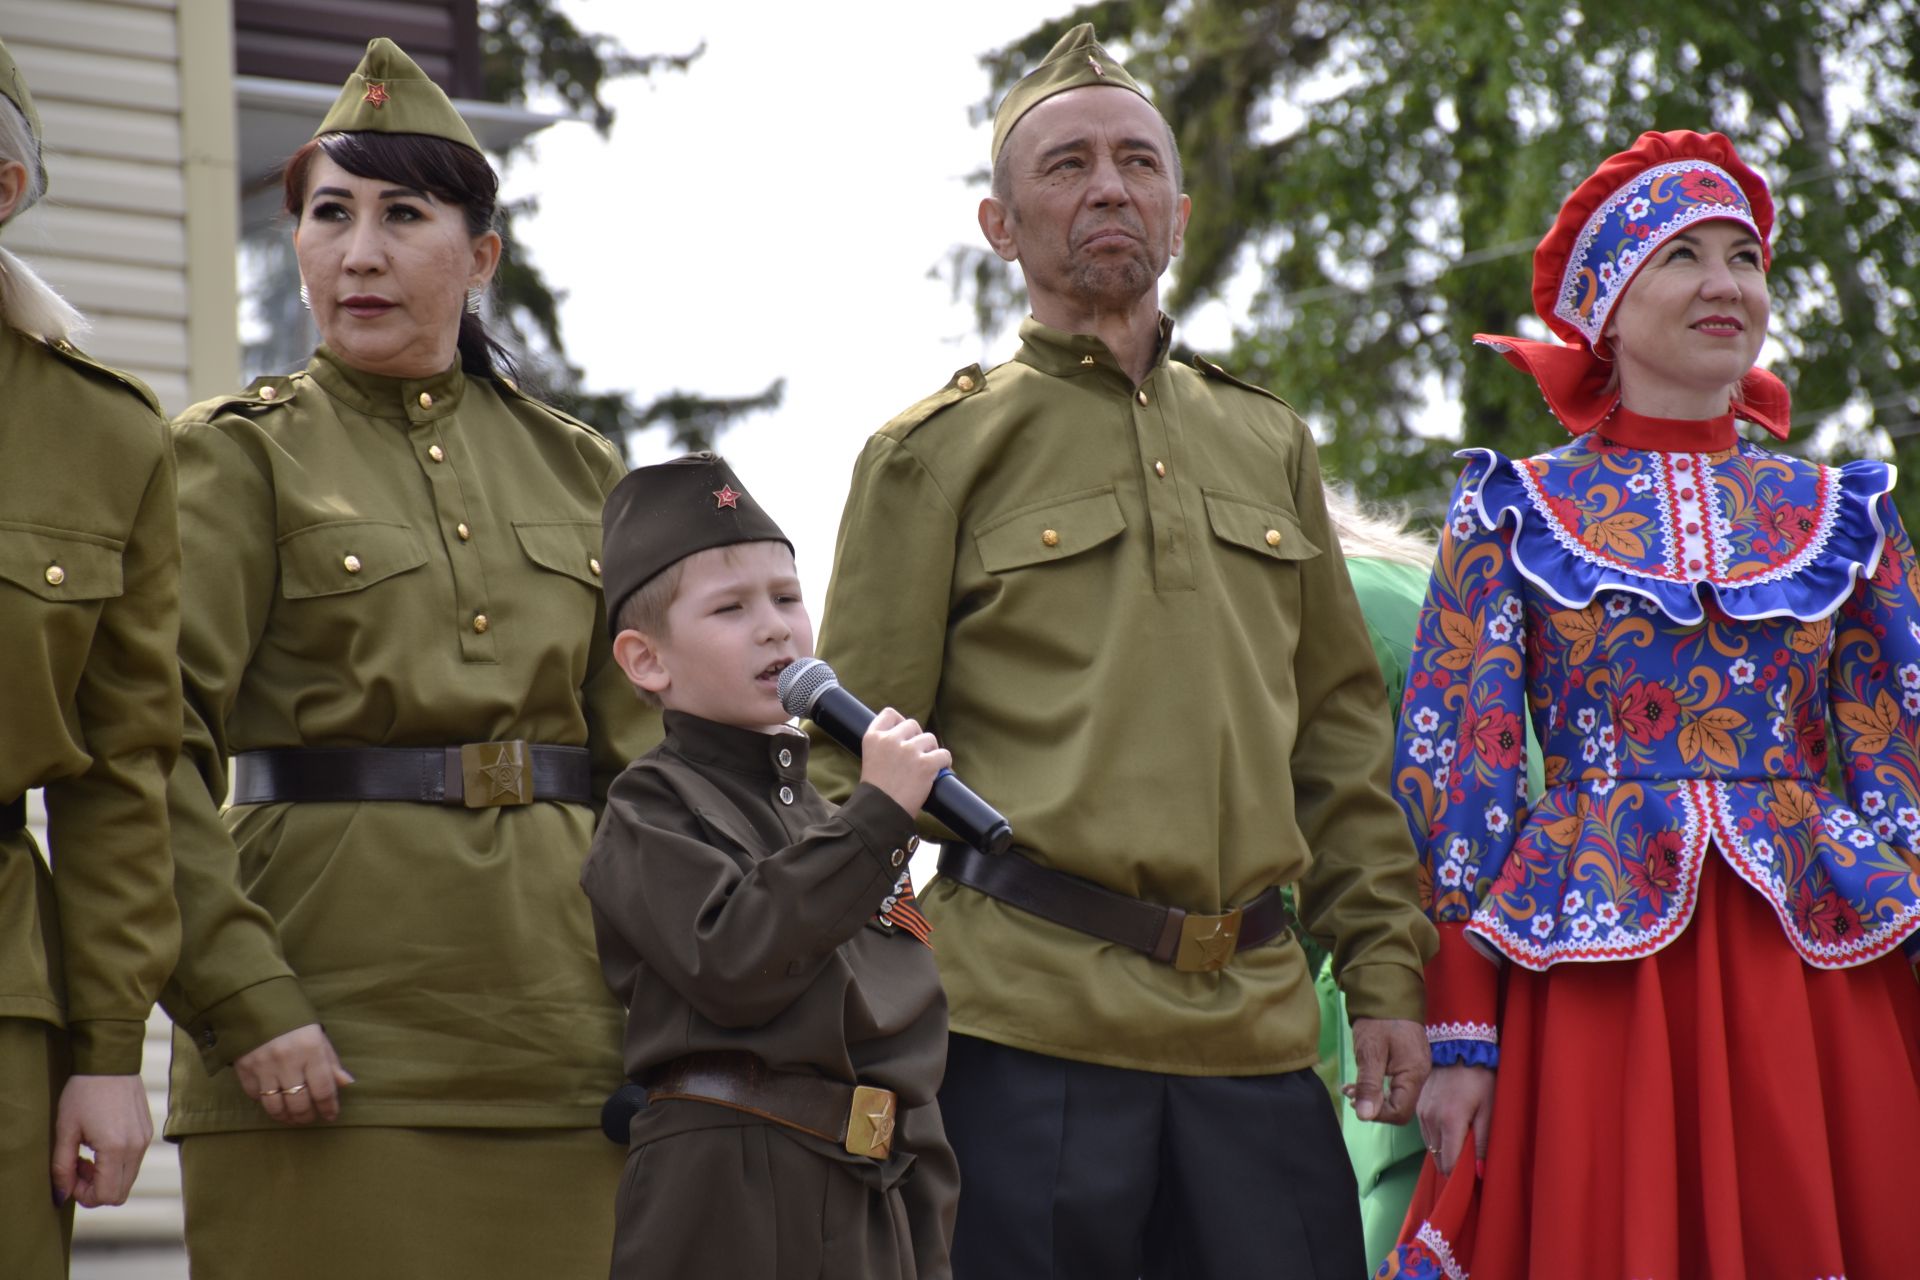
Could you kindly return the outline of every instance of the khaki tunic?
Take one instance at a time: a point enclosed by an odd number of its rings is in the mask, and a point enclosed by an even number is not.
[[[819,651],[853,692],[930,723],[970,785],[1006,813],[1028,857],[1138,898],[1214,913],[1277,884],[1298,884],[1304,922],[1331,945],[1353,1015],[1419,1019],[1423,1004],[1422,963],[1435,938],[1416,905],[1414,852],[1387,785],[1392,715],[1324,505],[1313,438],[1286,404],[1211,367],[1169,364],[1170,322],[1163,321],[1160,359],[1136,388],[1097,338],[1062,333],[1028,320],[1014,361],[985,374],[974,366],[870,439],[858,460],[842,525]],[[1200,1075],[1272,1073],[1306,1067],[1317,1059],[1317,998],[1301,949],[1291,943],[1241,951],[1220,973],[1183,973],[936,878],[923,898],[937,929],[953,1030],[1014,1047],[1118,1067]],[[834,753],[818,753],[814,769],[827,795],[846,794],[853,767]]]
[[[177,641],[179,564],[173,466],[163,422],[147,389],[64,346],[52,347],[0,323],[0,680],[0,803],[43,787],[52,871],[24,830],[0,838],[0,1016],[36,1019],[66,1029],[77,1074],[137,1074],[146,1018],[178,951],[179,921],[172,894],[165,789],[180,743]]]
[[[605,439],[503,385],[451,371],[427,380],[394,380],[349,370],[323,347],[304,371],[191,409],[176,422],[184,550],[182,664],[186,693],[185,751],[170,786],[185,944],[165,1002],[178,1023],[168,1135],[276,1127],[225,1066],[272,1037],[319,1020],[357,1083],[344,1090],[340,1125],[588,1127],[618,1079],[619,1011],[600,982],[577,877],[591,837],[593,809],[557,803],[473,810],[399,802],[266,804],[220,811],[233,752],[282,747],[436,746],[509,739],[592,748],[597,792],[658,733],[611,660],[598,581],[599,507],[623,468]]]
[[[900,1117],[892,1155],[882,1163],[717,1105],[684,1101],[659,1102],[638,1115],[618,1215],[615,1276],[946,1276],[958,1176],[934,1103],[946,1056],[945,1005],[931,949],[876,914],[902,874],[914,821],[881,791],[863,783],[837,812],[807,783],[807,739],[795,733],[770,735],[668,711],[666,740],[617,780],[582,879],[593,913],[606,980],[629,1007],[625,1066],[630,1077],[693,1051],[748,1051],[776,1068],[887,1088],[899,1095]]]

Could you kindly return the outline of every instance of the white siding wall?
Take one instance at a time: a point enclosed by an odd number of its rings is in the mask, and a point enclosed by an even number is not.
[[[145,379],[171,412],[189,401],[189,313],[187,212],[178,18],[175,0],[0,0],[0,34],[25,74],[44,122],[50,186],[47,200],[6,228],[3,243],[29,260],[95,324],[80,344],[98,358]]]

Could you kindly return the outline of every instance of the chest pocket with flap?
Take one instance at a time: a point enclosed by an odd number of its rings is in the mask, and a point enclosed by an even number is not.
[[[1126,521],[1111,485],[1053,499],[997,518],[977,531],[974,538],[985,570],[997,574],[1029,566],[1040,565],[1078,555],[1118,537],[1126,529]]]
[[[307,599],[357,591],[424,565],[427,558],[418,535],[409,526],[373,520],[344,520],[315,525],[284,536],[279,545],[282,596],[291,599]]]
[[[599,521],[513,521],[513,527],[525,555],[540,567],[572,578],[597,591],[602,584],[598,571],[602,530]]]
[[[120,596],[123,591],[122,544],[104,536],[0,521],[0,581],[8,582],[43,600],[54,602],[96,601]]]
[[[1221,541],[1274,561],[1299,562],[1319,556],[1322,550],[1305,535],[1295,514],[1290,510],[1249,500],[1210,489],[1203,492],[1211,528]]]

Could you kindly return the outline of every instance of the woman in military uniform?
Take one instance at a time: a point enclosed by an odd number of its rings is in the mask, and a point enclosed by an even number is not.
[[[167,1134],[181,1139],[188,1245],[196,1277],[604,1276],[622,1151],[599,1135],[597,1109],[620,1077],[621,1011],[601,982],[578,876],[607,783],[658,733],[610,657],[599,584],[599,509],[624,468],[604,438],[515,390],[475,310],[497,264],[496,176],[445,95],[391,41],[375,40],[313,139],[288,161],[284,191],[306,295],[323,343],[304,370],[192,408],[175,425],[182,505],[186,748],[172,788],[184,954],[166,999],[179,1024]]]
[[[140,1068],[145,1021],[176,952],[179,937],[167,843],[165,787],[180,744],[179,685],[174,657],[178,620],[178,563],[173,471],[164,424],[147,388],[84,357],[68,340],[85,322],[18,258],[0,249],[0,671],[0,945],[0,1277],[34,1280],[66,1276],[73,1207],[124,1203],[152,1133]],[[46,189],[38,117],[24,81],[0,44],[0,224],[32,205]],[[47,810],[48,857],[43,859],[26,827],[25,792],[40,787]]]

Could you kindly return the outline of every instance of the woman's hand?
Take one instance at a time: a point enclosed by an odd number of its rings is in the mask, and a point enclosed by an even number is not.
[[[257,1100],[274,1120],[289,1124],[311,1124],[316,1118],[331,1121],[339,1117],[339,1088],[354,1082],[354,1078],[343,1068],[327,1036],[318,1024],[308,1024],[272,1039],[235,1060],[233,1069],[247,1094]]]
[[[142,1077],[131,1075],[75,1075],[66,1082],[57,1104],[51,1173],[57,1202],[63,1203],[70,1197],[86,1209],[125,1203],[152,1137],[152,1122]],[[91,1162],[79,1153],[83,1145],[94,1152]]]
[[[1484,1161],[1488,1147],[1496,1073],[1487,1067],[1455,1065],[1435,1068],[1426,1082],[1417,1110],[1423,1140],[1442,1174],[1450,1174],[1461,1154],[1468,1134],[1471,1130],[1476,1165]]]

